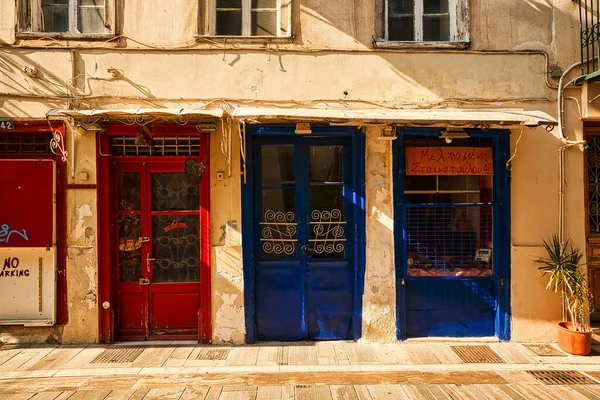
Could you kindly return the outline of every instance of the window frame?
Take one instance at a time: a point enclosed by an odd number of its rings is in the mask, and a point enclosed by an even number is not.
[[[450,29],[448,41],[423,41],[423,4],[424,0],[412,0],[414,4],[413,12],[415,16],[414,25],[415,40],[409,41],[403,41],[389,40],[389,9],[388,5],[390,0],[379,0],[377,4],[376,16],[378,14],[377,35],[373,43],[374,47],[381,48],[431,48],[435,49],[440,48],[467,48],[470,44],[470,15],[469,0],[448,0],[449,4],[449,27]]]
[[[199,9],[199,31],[196,39],[208,38],[215,39],[248,41],[269,42],[288,42],[293,41],[292,28],[292,14],[293,0],[276,0],[276,17],[277,35],[272,36],[266,35],[252,35],[252,0],[241,0],[242,18],[242,29],[240,35],[227,35],[217,34],[217,0],[207,0],[201,2]]]
[[[41,0],[17,0],[17,17],[18,21],[16,34],[18,38],[28,39],[43,38],[82,39],[90,40],[97,39],[102,40],[116,35],[115,27],[116,21],[115,13],[117,0],[105,0],[104,9],[104,32],[100,33],[82,33],[78,31],[78,2],[81,0],[68,0],[69,16],[69,29],[65,32],[46,32],[41,30],[41,20],[43,17],[41,9]]]

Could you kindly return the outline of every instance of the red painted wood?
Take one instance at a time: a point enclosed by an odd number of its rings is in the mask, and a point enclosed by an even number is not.
[[[210,166],[210,135],[201,135],[201,150],[200,159],[207,165],[200,186],[200,191],[201,198],[200,202],[201,242],[201,275],[200,279],[201,285],[201,301],[202,307],[199,313],[201,316],[199,323],[199,342],[208,344],[211,340],[211,334],[212,330],[211,321],[211,252],[210,237],[211,233],[210,208],[210,179],[211,175]]]
[[[66,207],[66,184],[68,167],[66,163],[62,160],[60,155],[46,154],[33,154],[26,153],[22,154],[11,154],[6,157],[10,159],[22,159],[27,160],[42,159],[55,161],[56,199],[55,209],[56,213],[56,238],[54,243],[48,242],[57,246],[57,274],[56,321],[57,324],[66,324],[68,321],[68,310],[66,276],[66,244],[67,230]],[[34,120],[36,121],[15,121],[15,130],[6,133],[17,133],[25,135],[33,133],[51,133],[52,129],[56,130],[65,138],[65,125],[61,122],[53,122]],[[43,204],[40,210],[47,207],[47,204]],[[2,206],[4,209],[4,200]]]
[[[197,159],[207,165],[200,186],[200,213],[201,269],[200,282],[168,283],[152,283],[147,286],[132,283],[124,284],[118,282],[118,251],[113,248],[117,242],[116,205],[116,171],[126,168],[130,170],[138,168],[144,175],[143,182],[150,182],[150,172],[167,171],[184,171],[184,161],[190,157],[148,157],[98,156],[98,182],[99,208],[99,221],[110,221],[110,228],[107,223],[100,225],[99,245],[101,257],[101,302],[109,298],[115,313],[115,333],[110,330],[110,310],[102,310],[100,318],[101,341],[110,341],[115,339],[138,340],[145,338],[158,339],[185,339],[196,338],[204,343],[210,341],[210,218],[209,205],[210,201],[209,142],[209,135],[198,133],[193,125],[183,126],[159,125],[151,127],[153,134],[162,136],[173,135],[192,135],[201,137],[201,155]],[[139,132],[137,126],[107,125],[107,131],[100,136],[100,149],[103,154],[109,154],[109,143],[111,135],[135,135]],[[143,236],[150,236],[151,215],[169,215],[169,212],[146,212],[142,222]],[[140,293],[138,307],[128,305],[127,296],[132,296],[136,293]],[[150,190],[142,189],[146,196],[143,200],[146,210],[150,209],[151,197]],[[147,252],[152,259],[151,240],[143,249],[143,257]],[[137,318],[140,314],[147,327],[142,334],[141,323]],[[152,280],[151,271],[144,276]]]
[[[98,143],[99,151],[97,153],[97,193],[98,215],[98,238],[99,284],[100,302],[99,325],[99,338],[100,342],[107,343],[114,341],[115,312],[115,308],[118,303],[116,296],[116,290],[112,290],[111,267],[110,232],[113,225],[112,219],[112,202],[113,196],[111,188],[110,157],[100,156],[107,151],[108,143],[108,137],[105,135],[99,137]],[[102,304],[108,304],[107,309]]]
[[[3,190],[2,203],[0,210],[0,247],[51,247],[54,243],[53,237],[54,229],[54,196],[55,176],[53,160],[34,160],[12,159],[10,160],[0,160],[0,186]]]

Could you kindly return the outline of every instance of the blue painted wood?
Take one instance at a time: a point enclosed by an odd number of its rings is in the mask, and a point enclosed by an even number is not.
[[[309,263],[307,267],[307,314],[308,338],[318,340],[336,340],[352,338],[352,325],[354,309],[353,305],[354,273],[352,266],[345,263],[338,265],[331,263],[327,265],[313,265]]]
[[[257,125],[249,128],[247,142],[253,154],[249,159],[248,172],[252,171],[252,175],[242,189],[243,203],[243,240],[247,341],[262,340],[292,340],[311,339],[318,340],[359,338],[360,334],[364,270],[364,145],[355,151],[356,144],[365,141],[354,129],[322,127],[313,127],[313,136],[293,135],[294,126]],[[346,257],[342,259],[313,259],[299,251],[302,244],[308,244],[310,213],[309,152],[310,146],[343,145],[343,165],[344,173],[343,200],[346,225]],[[262,196],[261,169],[269,166],[261,166],[260,146],[265,144],[293,144],[296,175],[296,213],[298,225],[298,246],[295,258],[268,260],[262,259],[260,236],[261,232]]]
[[[411,277],[407,276],[406,253],[407,240],[406,233],[406,206],[404,202],[404,150],[401,138],[405,135],[420,135],[434,138],[440,135],[440,129],[409,129],[398,131],[399,140],[393,144],[394,162],[394,182],[396,261],[397,303],[397,337],[402,340],[408,337],[443,336],[469,337],[494,335],[503,340],[509,340],[510,336],[510,177],[505,168],[505,164],[509,157],[509,130],[495,130],[483,131],[472,129],[466,131],[474,138],[493,138],[494,170],[493,206],[494,224],[494,274],[490,277]],[[431,207],[442,207],[444,204],[436,204]],[[422,207],[411,203],[410,207]]]
[[[305,272],[301,264],[297,263],[261,263],[256,266],[256,285],[257,291],[256,302],[257,330],[256,335],[258,340],[299,340],[306,339],[306,328],[304,320],[305,278]]]
[[[495,331],[494,323],[496,311],[496,299],[497,295],[495,279],[437,279],[411,279],[406,282],[406,294],[407,336],[412,337],[445,336],[458,337],[483,336],[493,336]]]

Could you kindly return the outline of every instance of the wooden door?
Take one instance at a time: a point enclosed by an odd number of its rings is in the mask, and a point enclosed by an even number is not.
[[[353,337],[355,271],[354,250],[356,238],[354,226],[355,210],[350,193],[354,193],[352,142],[349,138],[310,138],[296,137],[257,137],[254,147],[254,199],[255,243],[261,243],[254,250],[256,334],[259,340],[320,340],[349,339]]]
[[[594,303],[596,311],[591,314],[591,321],[600,321],[600,278],[600,174],[600,128],[586,126],[585,131],[586,139],[588,148],[587,148],[585,160],[586,164],[585,171],[587,185],[585,198],[586,203],[587,251],[586,255],[587,260],[589,284],[594,298]]]
[[[207,198],[207,185],[201,185],[198,177],[186,172],[184,160],[149,160],[142,162],[118,162],[115,166],[116,202],[115,245],[118,249],[114,260],[117,279],[117,340],[138,340],[163,338],[176,339],[194,339],[198,337],[201,308],[201,272],[202,258],[208,257],[203,250],[202,225],[206,223],[203,219],[202,204]]]

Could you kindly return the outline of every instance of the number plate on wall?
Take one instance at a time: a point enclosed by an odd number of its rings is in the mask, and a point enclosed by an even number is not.
[[[14,122],[9,120],[0,120],[0,130],[14,130]]]

